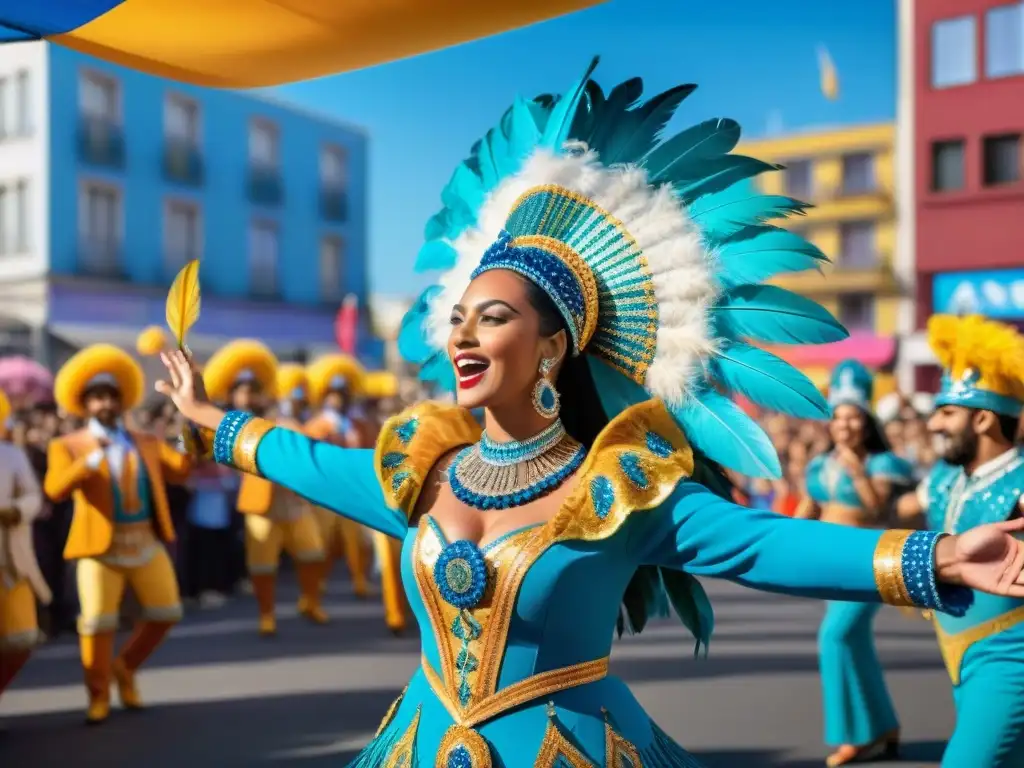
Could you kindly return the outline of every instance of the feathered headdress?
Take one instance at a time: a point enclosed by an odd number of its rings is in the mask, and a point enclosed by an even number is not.
[[[765,222],[804,211],[806,204],[786,197],[759,194],[749,182],[753,177],[777,167],[749,157],[729,154],[739,141],[740,127],[732,120],[712,119],[661,141],[661,133],[680,103],[696,86],[681,85],[641,103],[642,81],[634,78],[606,94],[589,78],[597,60],[567,96],[517,100],[456,170],[441,196],[445,207],[429,221],[416,268],[447,270],[439,284],[427,289],[405,319],[399,341],[404,356],[422,366],[420,375],[452,389],[455,378],[446,351],[449,312],[476,273],[491,268],[513,269],[529,276],[550,294],[570,328],[574,351],[585,354],[609,417],[649,397],[662,398],[698,452],[715,462],[752,476],[778,476],[781,466],[769,438],[722,392],[739,394],[765,408],[807,418],[827,416],[827,404],[812,383],[789,364],[748,342],[811,344],[841,340],[847,332],[816,303],[762,281],[781,273],[819,268],[827,258],[803,238]]]
[[[476,273],[490,268],[511,269],[527,276],[547,292],[561,312],[572,337],[573,353],[585,355],[608,417],[654,396],[663,400],[695,448],[695,479],[724,494],[719,474],[703,457],[751,476],[774,476],[782,471],[774,447],[760,428],[722,392],[739,394],[765,408],[802,417],[826,417],[829,408],[818,389],[795,368],[748,342],[803,344],[834,342],[848,335],[829,313],[810,300],[762,282],[778,274],[819,268],[827,257],[803,238],[766,222],[805,211],[805,204],[787,197],[758,194],[749,180],[776,167],[732,152],[740,137],[739,124],[727,119],[708,120],[662,140],[662,132],[678,106],[696,87],[683,84],[642,102],[642,80],[627,80],[606,95],[591,78],[597,59],[566,96],[518,99],[457,168],[441,196],[445,207],[428,222],[416,269],[446,271],[438,284],[426,290],[404,319],[398,343],[405,358],[421,365],[421,378],[454,389],[454,371],[446,353],[449,312]],[[639,569],[627,587],[619,628],[640,631],[650,615],[666,615],[669,603],[706,649],[714,617],[706,594],[692,575],[646,566]]]
[[[991,411],[1014,418],[1019,417],[1024,409],[1024,337],[1013,327],[978,316],[955,317],[948,315],[936,315],[931,318],[928,326],[929,342],[944,370],[940,391],[935,401],[936,405],[955,405]]]
[[[842,405],[853,405],[867,412],[871,410],[874,388],[874,379],[869,369],[862,363],[856,360],[844,360],[836,366],[832,373],[828,394],[828,404],[833,410]]]

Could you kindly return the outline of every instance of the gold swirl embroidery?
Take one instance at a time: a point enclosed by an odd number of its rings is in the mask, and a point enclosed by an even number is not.
[[[1024,622],[1024,605],[957,633],[947,633],[933,617],[933,621],[942,656],[953,685],[959,685],[963,658],[967,651],[974,643]]]
[[[492,768],[492,762],[490,749],[485,739],[478,733],[470,728],[456,724],[448,728],[441,740],[434,768],[448,768],[454,753],[460,750],[471,760],[466,768]],[[459,762],[460,766],[467,765],[463,762]]]
[[[605,719],[605,768],[643,768],[639,752],[633,744],[617,733],[611,723],[608,711],[602,708]]]
[[[389,707],[375,734],[375,738],[380,736],[391,723],[399,707],[408,689],[407,685]]]
[[[482,429],[469,412],[459,407],[426,402],[409,409],[387,421],[381,431],[375,450],[374,463],[381,489],[390,507],[405,512],[406,518],[411,517],[423,486],[436,463],[446,454],[457,448],[474,443],[479,439]]]
[[[876,587],[883,602],[895,606],[915,606],[904,582],[902,567],[902,554],[906,543],[913,531],[892,529],[884,531],[880,537],[874,553],[873,565]]]
[[[267,433],[274,429],[276,425],[268,420],[256,417],[249,420],[241,429],[232,448],[232,462],[236,468],[248,474],[262,476],[257,466],[256,457],[258,446]]]
[[[509,685],[496,693],[475,702],[465,709],[461,707],[426,659],[422,659],[422,668],[429,685],[456,722],[467,727],[477,726],[523,704],[533,701],[539,698],[600,680],[608,675],[608,657],[536,674]]]
[[[582,751],[563,734],[556,721],[556,715],[553,704],[548,704],[549,721],[537,758],[534,764],[534,768],[553,768],[565,766],[569,768],[598,768],[595,764],[584,755]]]
[[[409,768],[416,765],[415,754],[416,739],[421,711],[421,707],[417,707],[416,711],[408,727],[391,752],[382,768]]]

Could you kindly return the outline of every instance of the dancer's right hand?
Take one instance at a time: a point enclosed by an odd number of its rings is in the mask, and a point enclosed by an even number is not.
[[[196,422],[201,421],[197,416],[198,411],[209,402],[198,366],[181,350],[160,353],[160,357],[169,374],[169,380],[158,381],[155,386],[156,390],[169,398],[185,417]]]

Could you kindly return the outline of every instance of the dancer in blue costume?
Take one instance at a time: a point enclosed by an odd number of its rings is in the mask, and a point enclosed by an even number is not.
[[[830,425],[833,450],[810,461],[806,476],[808,499],[796,515],[859,528],[885,528],[894,488],[911,483],[912,467],[889,450],[881,428],[871,410],[874,377],[859,361],[841,362],[834,370],[827,400],[832,414]],[[829,767],[898,755],[899,725],[876,652],[872,624],[880,606],[876,603],[830,601],[819,632],[819,656],[821,669],[826,743],[836,749],[825,761]]]
[[[899,503],[901,516],[922,513],[927,528],[958,535],[982,526],[1020,518],[1024,507],[1024,452],[1013,443],[1024,404],[1024,339],[1013,328],[978,317],[933,316],[929,324],[930,344],[946,371],[928,427],[937,441],[940,460],[917,490]],[[977,594],[965,615],[957,617],[940,613],[934,615],[937,636],[953,685],[958,720],[941,764],[946,768],[1024,768],[1024,600],[1015,597]]]
[[[741,336],[815,342],[842,335],[834,320],[814,304],[758,283],[772,273],[815,266],[822,256],[801,238],[758,222],[802,206],[785,198],[764,198],[734,184],[771,166],[727,153],[739,140],[735,122],[714,120],[659,143],[656,138],[691,86],[675,88],[640,105],[640,81],[629,81],[605,96],[588,73],[567,96],[517,101],[456,172],[443,197],[446,208],[431,220],[420,266],[449,268],[441,284],[412,309],[401,341],[426,376],[458,386],[458,406],[424,403],[387,422],[375,450],[348,449],[315,441],[247,414],[222,412],[205,400],[201,377],[184,354],[164,355],[170,379],[158,386],[190,421],[213,431],[216,459],[279,484],[403,542],[404,584],[422,633],[422,664],[354,765],[423,767],[692,766],[698,763],[651,721],[621,681],[607,674],[614,627],[641,629],[648,617],[673,606],[703,645],[711,638],[711,607],[695,576],[718,576],[757,588],[815,597],[911,604],[962,613],[969,586],[1024,596],[1024,577],[1006,567],[1024,548],[1006,532],[991,526],[957,538],[926,532],[857,530],[746,510],[714,494],[704,483],[723,487],[708,460],[752,474],[778,473],[778,460],[765,436],[714,387],[736,390],[769,407],[802,415],[823,414],[827,407],[812,385],[787,365],[740,340]],[[469,413],[485,408],[485,432]]]

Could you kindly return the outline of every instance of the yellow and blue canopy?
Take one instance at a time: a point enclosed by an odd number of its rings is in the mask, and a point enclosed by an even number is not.
[[[0,0],[0,43],[42,39],[143,72],[203,86],[237,88],[271,86],[375,65],[467,42],[600,4],[603,0],[333,0]]]

